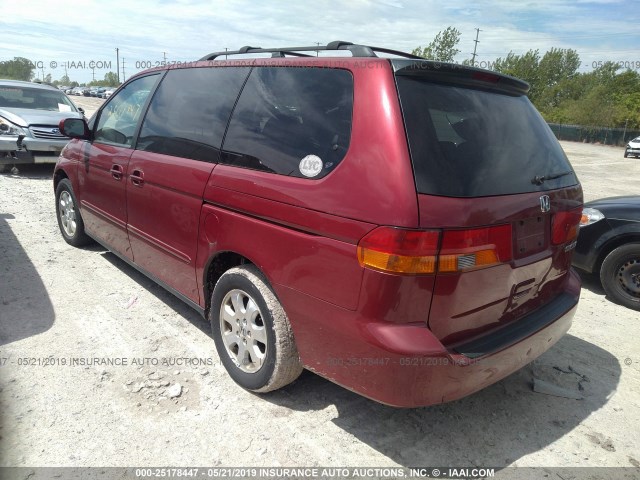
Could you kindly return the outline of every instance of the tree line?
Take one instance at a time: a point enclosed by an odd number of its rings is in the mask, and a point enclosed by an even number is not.
[[[530,84],[529,98],[548,122],[586,126],[613,127],[632,129],[640,129],[640,74],[635,70],[629,69],[623,70],[619,64],[612,62],[598,62],[591,72],[578,72],[581,62],[577,51],[572,49],[551,48],[543,54],[537,49],[532,49],[521,55],[510,52],[506,57],[490,62],[493,70],[525,80]],[[456,28],[449,27],[437,34],[426,47],[417,47],[412,53],[421,57],[442,62],[455,62],[455,57],[460,51],[457,47],[461,34]],[[461,64],[472,65],[472,60],[466,58]]]
[[[618,64],[611,62],[598,63],[591,72],[578,72],[581,62],[577,51],[570,49],[552,48],[543,54],[537,49],[531,49],[523,54],[510,53],[490,63],[493,70],[523,79],[530,84],[529,98],[548,122],[586,126],[640,128],[640,73],[631,69],[622,70]],[[460,51],[457,47],[462,33],[451,26],[437,34],[431,42],[424,47],[417,47],[412,53],[424,58],[444,62],[453,62]],[[35,66],[26,58],[16,57],[12,60],[0,61],[0,78],[31,81],[34,77]],[[108,72],[102,80],[97,80],[81,85],[86,86],[115,86],[119,84],[116,72]],[[78,82],[71,81],[67,75],[52,81],[49,73],[42,81],[56,85],[79,86]],[[472,65],[472,60],[466,58],[461,64]]]
[[[5,79],[29,81],[36,79],[35,66],[30,60],[22,57],[14,57],[12,60],[0,61],[0,79]],[[113,72],[107,72],[102,80],[94,80],[90,82],[80,84],[76,81],[72,81],[67,75],[63,75],[60,79],[53,80],[50,73],[41,78],[37,78],[38,81],[56,86],[79,87],[77,86],[117,87],[120,83],[117,74]]]

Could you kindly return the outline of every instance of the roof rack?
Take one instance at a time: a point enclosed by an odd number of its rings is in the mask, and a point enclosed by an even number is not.
[[[265,48],[245,46],[236,51],[225,51],[212,53],[201,58],[200,61],[213,60],[222,56],[262,53],[271,53],[273,57],[296,56],[307,57],[312,55],[303,54],[298,52],[338,51],[341,50],[350,51],[353,57],[377,57],[376,52],[390,54],[413,59],[424,59],[415,55],[400,51],[384,48],[355,44],[343,41],[333,41],[324,46],[311,46],[295,47],[273,48]]]

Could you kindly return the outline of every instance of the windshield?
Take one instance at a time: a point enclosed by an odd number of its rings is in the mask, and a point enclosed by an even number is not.
[[[565,187],[579,183],[567,158],[549,127],[524,95],[510,95],[451,85],[437,84],[414,77],[398,76],[397,81],[414,169],[418,193],[458,197],[488,196],[531,192]]]
[[[62,92],[55,90],[10,86],[0,86],[0,108],[18,108],[62,112],[76,112],[77,110],[71,101]]]

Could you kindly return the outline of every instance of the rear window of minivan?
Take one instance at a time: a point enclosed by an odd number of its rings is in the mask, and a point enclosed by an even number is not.
[[[566,156],[550,129],[525,95],[516,95],[424,80],[416,76],[397,76],[396,80],[405,123],[418,193],[454,197],[475,197],[525,193],[566,187],[579,183]],[[541,182],[535,178],[558,176]]]

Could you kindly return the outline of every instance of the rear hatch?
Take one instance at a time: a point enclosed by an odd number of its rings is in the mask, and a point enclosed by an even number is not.
[[[548,126],[526,97],[527,84],[516,79],[480,70],[451,65],[407,60],[392,60],[415,176],[421,228],[441,231],[436,278],[428,323],[431,330],[445,345],[453,347],[487,335],[490,331],[507,326],[561,297],[568,278],[582,204],[582,190],[567,158]]]

